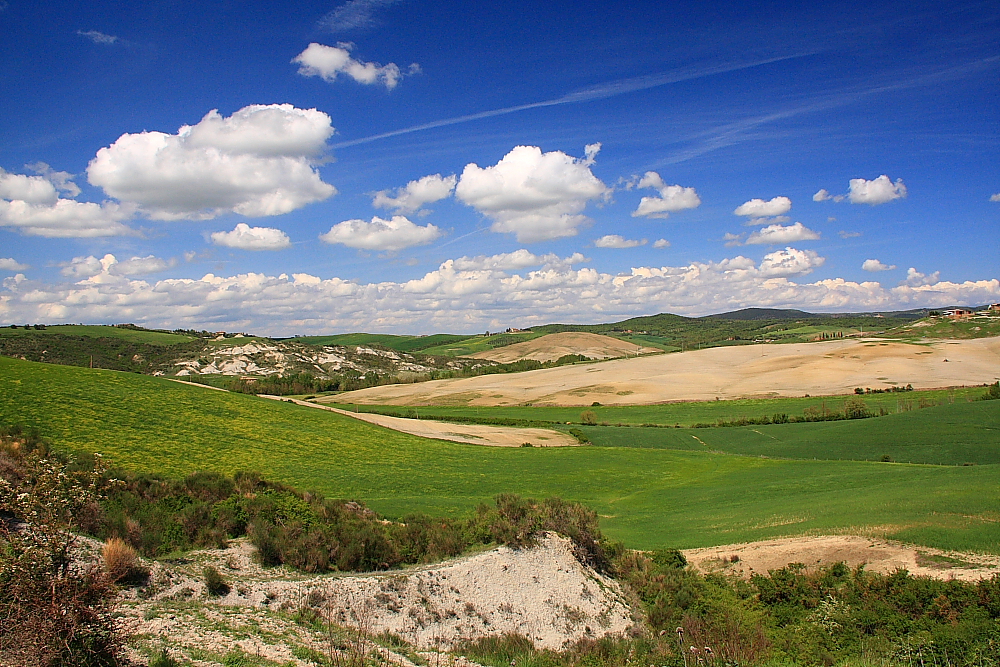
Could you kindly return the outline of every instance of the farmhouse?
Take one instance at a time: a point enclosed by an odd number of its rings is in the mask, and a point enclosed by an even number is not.
[[[955,308],[944,311],[943,315],[953,320],[965,319],[972,316],[974,311],[967,309],[959,308]]]

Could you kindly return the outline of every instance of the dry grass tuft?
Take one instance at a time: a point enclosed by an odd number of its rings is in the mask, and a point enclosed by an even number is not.
[[[120,538],[114,537],[106,542],[102,549],[102,555],[105,571],[112,582],[117,582],[129,576],[136,567],[138,559],[136,550]]]

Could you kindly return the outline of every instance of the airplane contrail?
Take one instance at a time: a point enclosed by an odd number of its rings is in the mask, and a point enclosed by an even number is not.
[[[671,72],[619,80],[596,85],[552,99],[475,113],[431,122],[356,139],[340,142],[330,146],[334,149],[369,143],[383,139],[425,130],[468,122],[532,109],[604,99],[619,95],[713,75],[748,69],[772,63],[814,55],[816,51],[807,52],[736,64],[727,64],[710,67],[690,67]]]

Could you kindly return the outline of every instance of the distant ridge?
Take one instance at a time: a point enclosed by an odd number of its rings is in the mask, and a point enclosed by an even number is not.
[[[808,313],[804,311],[793,309],[749,308],[745,308],[739,310],[705,316],[701,319],[747,320],[794,320],[808,318],[826,317],[830,315]]]

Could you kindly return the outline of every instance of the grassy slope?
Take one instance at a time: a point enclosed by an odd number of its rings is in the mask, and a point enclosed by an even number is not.
[[[125,340],[130,342],[169,346],[194,340],[192,336],[187,335],[152,331],[125,329],[111,326],[95,325],[53,325],[40,330],[11,329],[7,327],[0,328],[0,337],[32,335],[44,335],[61,334],[69,336],[82,336],[94,338],[112,338]]]
[[[518,406],[488,408],[463,406],[423,406],[418,409],[423,416],[496,417],[531,420],[579,423],[583,411],[593,411],[598,422],[635,425],[648,424],[689,426],[699,423],[715,423],[719,419],[737,419],[741,417],[773,416],[776,412],[800,416],[808,408],[842,410],[844,401],[855,396],[749,399],[668,403],[655,405],[574,407]],[[964,401],[977,398],[986,391],[981,387],[964,388],[867,395],[860,397],[870,410],[877,411],[881,408],[890,413],[916,408],[922,405]],[[401,412],[409,409],[401,406],[358,406],[361,410]],[[331,396],[322,403],[336,405],[336,396]],[[339,404],[344,409],[355,410],[355,405]]]
[[[1000,336],[1000,319],[992,317],[974,317],[967,320],[953,321],[942,318],[930,318],[921,320],[920,324],[930,323],[930,326],[914,326],[910,324],[898,327],[886,332],[886,336],[906,339],[919,340],[927,338],[936,339],[967,339]]]
[[[460,340],[447,342],[424,350],[425,353],[446,356],[465,356],[488,351],[508,345],[528,341],[544,335],[540,333],[525,332],[513,334],[500,334],[489,337],[475,336]]]
[[[996,466],[950,467],[849,462],[791,461],[639,447],[589,447],[556,449],[488,448],[427,440],[378,428],[331,413],[253,397],[219,392],[139,375],[0,359],[0,422],[37,426],[59,445],[105,453],[114,463],[140,470],[182,475],[198,470],[260,469],[270,478],[337,496],[364,498],[375,509],[393,516],[416,510],[439,514],[462,514],[499,491],[534,496],[558,495],[590,504],[602,515],[606,532],[636,548],[701,546],[805,532],[884,527],[878,531],[940,547],[1000,551],[1000,500],[996,493]],[[682,429],[633,429],[683,434]]]

